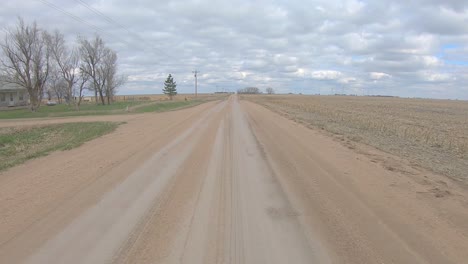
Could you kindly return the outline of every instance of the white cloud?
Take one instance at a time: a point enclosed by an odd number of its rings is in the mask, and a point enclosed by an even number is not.
[[[361,1],[351,0],[347,0],[349,1],[345,1],[345,4],[347,12],[351,14],[354,14],[359,12],[362,11],[365,6],[365,3]]]
[[[339,78],[342,74],[341,72],[332,70],[321,70],[317,71],[314,71],[311,73],[312,79],[321,80],[335,80]]]
[[[425,80],[431,82],[442,82],[446,81],[453,80],[456,78],[450,74],[444,73],[437,73],[425,72],[421,74],[424,81]]]
[[[350,84],[355,83],[359,80],[357,78],[353,77],[342,77],[344,78],[340,78],[338,81],[339,83],[344,84]]]
[[[431,67],[440,66],[442,62],[436,57],[434,56],[423,56],[422,58],[423,62],[426,66]]]
[[[378,72],[371,72],[369,75],[372,80],[377,80],[385,78],[389,78],[392,76],[386,73]]]
[[[329,87],[355,86],[364,89],[375,81],[384,94],[390,92],[403,96],[408,95],[426,97],[425,90],[441,91],[429,96],[467,98],[466,89],[468,62],[468,1],[457,0],[371,1],[354,0],[274,1],[261,0],[217,1],[200,0],[194,1],[171,0],[165,1],[141,0],[90,0],[84,1],[120,24],[109,23],[108,19],[91,11],[77,1],[47,0],[60,8],[99,28],[92,28],[36,0],[4,0],[0,12],[0,23],[9,28],[17,22],[17,16],[22,16],[28,22],[35,20],[43,28],[49,30],[60,29],[71,44],[75,41],[78,34],[89,38],[98,32],[108,45],[118,52],[121,71],[129,75],[129,82],[119,90],[123,93],[138,92],[159,92],[167,73],[172,73],[182,89],[191,89],[193,78],[191,71],[195,69],[200,71],[200,91],[213,91],[216,86],[228,86],[234,90],[245,85],[276,85],[277,90],[288,91],[289,87],[307,86],[306,80],[312,81],[329,80],[320,84]],[[450,94],[444,93],[440,87],[453,87]],[[4,32],[0,30],[0,41],[4,36]],[[422,86],[430,88],[425,89],[414,88]]]

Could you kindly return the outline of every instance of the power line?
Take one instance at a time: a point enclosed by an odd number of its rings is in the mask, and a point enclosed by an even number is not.
[[[107,16],[98,10],[94,8],[85,2],[81,0],[75,0],[78,2],[82,5],[86,7],[89,10],[100,16],[104,17],[109,23],[117,25],[122,28],[126,30],[128,33],[132,34],[132,32],[111,18]]]
[[[74,0],[83,6],[97,15],[103,17],[107,22],[124,30],[130,34],[136,37],[143,42],[149,47],[150,47],[158,52],[159,54],[164,56],[172,60],[179,61],[180,65],[189,65],[192,63],[184,64],[180,63],[180,59],[172,56],[168,54],[164,51],[154,46],[145,39],[127,27],[101,12],[84,1],[82,0]],[[165,65],[167,66],[171,66],[170,64],[166,63]]]
[[[105,35],[107,35],[119,40],[120,41],[124,43],[129,47],[133,47],[135,46],[131,43],[114,34],[107,32],[103,29],[95,25],[90,23],[83,19],[73,14],[46,0],[39,0],[39,1],[48,6],[62,13],[78,22],[85,24],[99,32]]]
[[[86,25],[103,34],[111,36],[114,38],[118,39],[129,46],[130,47],[136,47],[131,43],[123,39],[119,36],[117,36],[111,33],[107,32],[103,29],[90,23],[83,19],[69,12],[50,2],[46,0],[39,0],[39,1],[53,9],[54,9],[62,13],[76,21]],[[171,65],[167,63],[165,65],[170,67],[171,66],[177,66],[175,65]],[[137,37],[139,38],[145,42],[147,42],[138,36]],[[123,27],[122,25],[118,25],[119,27]],[[112,20],[113,19],[106,17],[110,20]],[[161,54],[163,55],[168,56],[167,54]],[[97,9],[95,11],[100,13]],[[90,11],[93,7],[89,7],[91,8]],[[129,31],[128,29],[125,30]]]
[[[166,53],[160,49],[154,46],[145,39],[141,37],[133,31],[121,24],[116,21],[110,17],[104,14],[95,8],[94,8],[82,0],[75,0],[80,4],[98,16],[103,17],[106,21],[114,26],[116,26],[135,36],[147,45],[143,45],[146,48],[150,47],[155,50],[160,54],[175,61],[179,61],[179,63],[166,63],[162,64],[169,67],[186,66],[192,64],[181,64],[179,59],[172,56]],[[126,41],[120,37],[108,32],[101,28],[92,24],[81,18],[73,14],[46,0],[39,0],[44,4],[62,13],[80,23],[87,25],[95,30],[104,34],[109,35],[120,40],[126,44],[130,47],[134,47],[134,44],[130,43]],[[198,71],[194,71],[195,75],[195,91],[197,95],[197,75]],[[235,70],[239,72],[239,69]]]
[[[166,57],[170,59],[176,63],[167,62],[165,63],[160,63],[160,65],[164,65],[168,67],[186,66],[193,65],[192,63],[181,63],[181,60],[170,55],[165,52],[159,48],[156,47],[127,27],[101,12],[84,1],[82,0],[74,0],[78,3],[95,14],[99,16],[104,18],[108,23],[124,30],[130,34],[134,36],[143,42],[144,48],[149,49],[147,48],[157,51],[157,53]],[[99,27],[94,25],[79,17],[53,4],[46,0],[38,0],[46,5],[56,10],[61,12],[75,20],[79,22],[87,25],[99,32],[109,35],[115,38],[120,40],[126,44],[130,47],[134,47],[134,44],[128,42],[123,39],[119,36],[110,33]]]
[[[57,6],[45,0],[39,0],[39,1],[48,6],[63,13],[68,16],[77,21],[81,23],[83,23],[89,26],[102,33],[106,34],[106,32],[102,29],[92,24],[87,22],[87,21],[80,18],[81,17],[76,16]]]
[[[178,58],[176,58],[168,54],[162,50],[156,47],[154,47],[152,43],[150,43],[146,40],[127,27],[121,24],[110,17],[104,14],[95,8],[88,4],[82,0],[76,0],[76,3],[77,2],[83,6],[97,15],[103,17],[106,21],[112,25],[122,29],[129,33],[130,34],[137,37],[137,38],[146,43],[147,47],[150,47],[155,50],[162,55],[166,57],[174,60],[178,60]]]

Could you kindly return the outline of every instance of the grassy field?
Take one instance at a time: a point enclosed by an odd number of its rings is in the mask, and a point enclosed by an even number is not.
[[[27,108],[10,110],[10,109],[0,111],[0,119],[33,118],[58,117],[79,116],[100,115],[123,114],[132,113],[155,112],[167,111],[185,107],[194,106],[206,102],[214,100],[221,100],[227,97],[227,95],[218,95],[204,94],[197,97],[176,96],[174,101],[163,100],[168,98],[158,95],[154,98],[159,98],[162,100],[145,101],[136,101],[132,100],[124,101],[117,101],[109,105],[97,105],[93,103],[85,103],[80,106],[80,111],[76,111],[74,107],[63,104],[52,106],[42,105],[37,112],[32,112]],[[152,97],[139,97],[136,99],[153,99]],[[188,100],[184,101],[186,97]]]
[[[93,103],[85,103],[80,106],[80,111],[76,111],[73,106],[69,106],[65,104],[60,104],[53,106],[47,106],[45,105],[41,106],[37,112],[32,112],[28,109],[20,109],[0,111],[0,119],[27,118],[54,117],[78,116],[93,115],[118,114],[126,113],[127,106],[132,108],[142,104],[149,103],[144,101],[130,101],[128,102],[115,102],[110,105],[97,105]]]
[[[149,112],[161,112],[174,110],[183,108],[197,105],[202,103],[206,101],[199,100],[195,100],[193,101],[173,101],[159,102],[142,106],[134,109],[136,110],[133,110],[138,113]]]
[[[345,137],[350,140],[362,142],[388,152],[405,158],[415,164],[452,177],[458,179],[468,180],[468,101],[408,99],[379,97],[322,96],[277,95],[270,96],[260,95],[258,96],[242,96],[242,98],[256,102],[299,122]]]
[[[212,95],[207,94],[194,98],[189,98],[186,102],[185,97],[181,96],[177,100],[171,101],[161,101],[143,105],[135,107],[133,111],[137,113],[150,112],[161,112],[175,110],[198,105],[207,102],[217,100],[222,100],[227,99],[229,95],[222,94],[220,95]]]
[[[79,146],[85,142],[115,130],[119,123],[111,122],[89,122],[87,123],[70,123],[18,128],[0,128],[0,171],[5,169],[22,163],[30,159],[46,155],[51,152],[57,150],[67,150]]]

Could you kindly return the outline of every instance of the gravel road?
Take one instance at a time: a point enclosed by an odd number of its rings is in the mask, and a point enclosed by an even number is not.
[[[441,176],[412,167],[404,160],[365,146],[356,149],[320,132],[309,129],[250,102],[241,101],[234,95],[227,100],[206,103],[195,107],[166,113],[114,116],[0,121],[0,126],[45,124],[50,123],[93,120],[126,121],[115,132],[88,142],[78,148],[35,159],[0,173],[0,263],[265,263],[465,263],[468,258],[468,189]],[[393,161],[391,170],[379,163],[379,159]]]

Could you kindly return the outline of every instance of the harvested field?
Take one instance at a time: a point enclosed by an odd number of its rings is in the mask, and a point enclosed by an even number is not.
[[[244,99],[256,102],[299,122],[328,131],[340,137],[344,141],[348,140],[361,142],[378,148],[389,153],[403,157],[412,163],[451,177],[458,180],[468,181],[468,101],[441,100],[408,99],[385,97],[320,96],[278,95],[271,96],[259,95],[257,96],[243,96]]]

